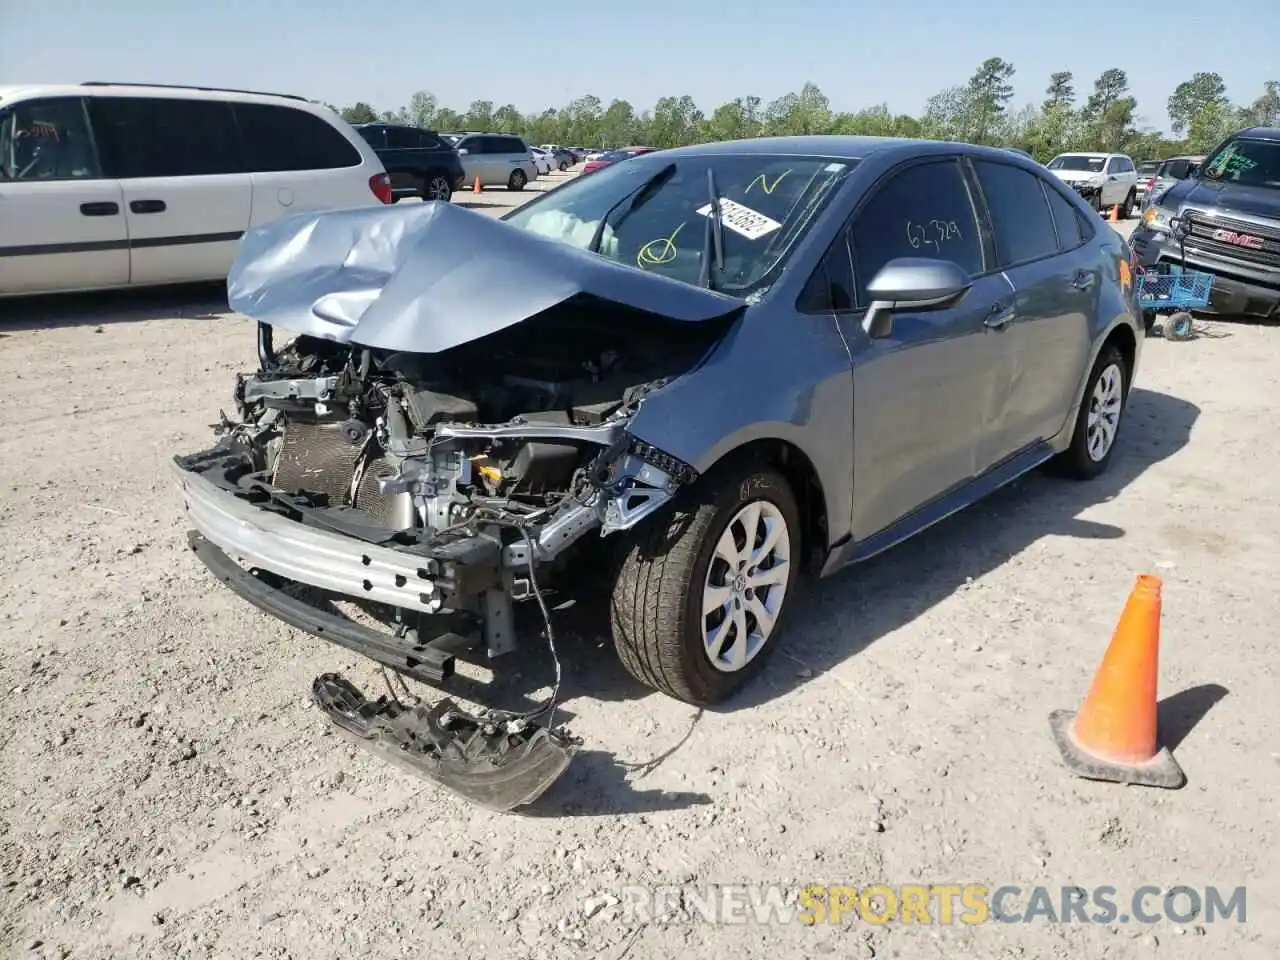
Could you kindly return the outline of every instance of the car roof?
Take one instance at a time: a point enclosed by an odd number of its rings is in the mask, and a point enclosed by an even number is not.
[[[912,138],[824,135],[770,137],[692,145],[658,152],[662,157],[699,156],[760,156],[773,155],[823,158],[837,160],[864,160],[873,156],[883,156],[892,161],[895,155],[910,157],[933,154],[961,154],[976,157],[1009,159],[1014,156],[1034,165],[1034,159],[1002,148],[956,142]]]
[[[1237,132],[1234,136],[1241,137],[1245,137],[1253,139],[1276,140],[1280,140],[1280,128],[1259,126],[1244,129]]]
[[[37,97],[81,97],[130,95],[160,98],[227,100],[243,102],[278,103],[282,101],[315,109],[324,109],[322,104],[297,95],[214,87],[143,83],[114,83],[91,81],[82,83],[58,84],[27,84],[0,86],[0,103]]]

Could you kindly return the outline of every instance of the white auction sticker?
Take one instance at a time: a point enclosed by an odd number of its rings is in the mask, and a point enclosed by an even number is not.
[[[750,240],[756,240],[780,228],[782,224],[744,205],[723,197],[719,199],[723,226]],[[712,210],[709,203],[696,210],[699,215],[709,216]]]

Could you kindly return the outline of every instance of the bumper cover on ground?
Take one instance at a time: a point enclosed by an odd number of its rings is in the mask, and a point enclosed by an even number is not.
[[[490,721],[467,714],[447,698],[431,706],[405,704],[385,697],[370,702],[358,689],[337,674],[325,674],[313,681],[312,698],[342,734],[388,761],[489,809],[505,812],[534,801],[566,771],[576,751],[576,744],[559,734],[533,724],[505,721]]]

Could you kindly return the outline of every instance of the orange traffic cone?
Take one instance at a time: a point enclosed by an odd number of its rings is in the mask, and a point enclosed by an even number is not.
[[[478,193],[483,192],[483,186],[481,178],[478,174],[474,181],[473,188],[473,192]]]
[[[1089,779],[1176,789],[1186,785],[1185,775],[1169,751],[1157,742],[1157,683],[1162,584],[1158,576],[1140,575],[1135,584],[1080,712],[1059,710],[1050,715],[1051,729],[1065,765],[1079,776]]]
[[[1119,212],[1120,208],[1119,205],[1113,205],[1110,211],[1109,222],[1119,222]]]

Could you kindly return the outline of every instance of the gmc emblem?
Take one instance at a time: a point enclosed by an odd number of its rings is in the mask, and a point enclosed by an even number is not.
[[[1225,229],[1215,229],[1212,236],[1214,240],[1238,246],[1261,251],[1265,243],[1262,237],[1239,233]]]

